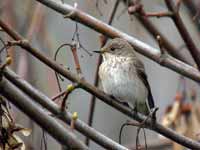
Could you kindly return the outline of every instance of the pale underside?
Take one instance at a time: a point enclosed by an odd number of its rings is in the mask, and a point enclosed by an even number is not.
[[[138,112],[145,113],[143,114],[148,114],[149,110],[148,106],[146,103],[148,92],[144,84],[139,78],[136,71],[134,64],[134,60],[130,58],[124,57],[115,57],[115,58],[104,60],[100,67],[99,72],[99,74],[104,92],[108,94],[113,96],[122,102],[127,102],[132,108],[136,108]],[[108,56],[111,57],[113,56]]]

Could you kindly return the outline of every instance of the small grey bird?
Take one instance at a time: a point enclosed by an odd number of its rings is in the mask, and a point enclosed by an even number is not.
[[[125,40],[120,38],[116,38],[111,40],[99,51],[93,51],[100,53],[103,57],[103,61],[99,69],[99,76],[101,80],[104,92],[112,96],[121,102],[126,103],[137,112],[139,112],[146,115],[150,114],[150,110],[154,108],[154,103],[152,95],[145,71],[143,63],[137,58],[134,48]]]

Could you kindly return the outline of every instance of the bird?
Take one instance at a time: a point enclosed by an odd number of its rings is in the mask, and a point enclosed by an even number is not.
[[[133,110],[137,112],[141,113],[145,115],[150,115],[151,110],[155,108],[154,100],[152,95],[150,86],[147,79],[147,74],[146,76],[144,65],[140,59],[136,55],[135,49],[133,47],[129,42],[122,38],[115,38],[108,41],[104,47],[102,47],[100,51],[94,51],[94,52],[101,54],[103,58],[102,62],[99,68],[99,73],[98,71],[99,76],[104,92],[117,100],[121,103],[125,104]]]

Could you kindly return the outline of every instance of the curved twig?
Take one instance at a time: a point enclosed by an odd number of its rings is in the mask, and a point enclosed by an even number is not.
[[[58,53],[60,52],[61,48],[63,48],[65,46],[70,46],[71,48],[71,44],[66,43],[61,45],[60,45],[56,51],[54,55],[54,60],[56,61]],[[55,71],[55,75],[58,86],[59,90],[60,93],[62,90],[60,83],[59,78],[63,81],[62,77]]]

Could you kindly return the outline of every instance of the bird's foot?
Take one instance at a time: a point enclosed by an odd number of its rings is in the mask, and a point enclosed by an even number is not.
[[[139,126],[137,127],[141,128],[145,127],[146,122],[150,117],[151,119],[152,127],[153,125],[156,121],[156,112],[157,112],[159,108],[157,107],[156,107],[151,109],[149,115],[145,118],[147,119],[145,119],[141,122],[138,123],[130,121],[126,121],[128,122],[128,124],[135,126]],[[137,111],[138,113],[137,108],[138,107],[134,107],[133,111],[133,115],[137,115]]]
[[[157,107],[155,107],[150,110],[150,114],[149,114],[151,117],[153,122],[154,121],[155,123],[156,119],[156,112],[157,112],[159,108]]]
[[[136,126],[140,128],[143,128],[145,124],[146,120],[146,118],[144,121],[140,122],[138,122],[127,120],[127,124],[134,126]],[[133,117],[135,115],[137,115],[138,111],[136,105],[132,110]]]

